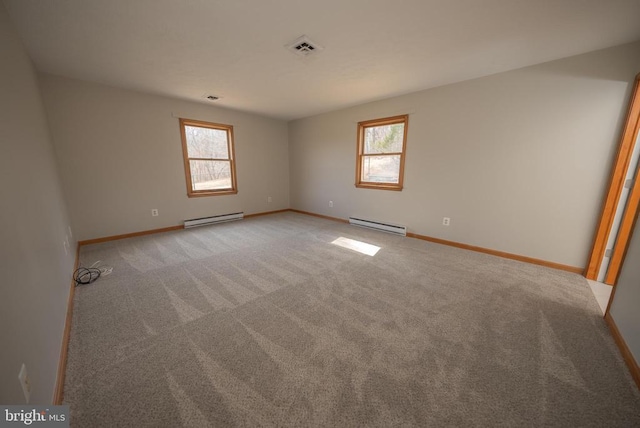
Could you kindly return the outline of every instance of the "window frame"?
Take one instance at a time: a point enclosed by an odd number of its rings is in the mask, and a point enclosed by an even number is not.
[[[179,118],[180,129],[187,189],[187,197],[201,197],[237,194],[237,187],[235,157],[233,125],[221,124],[197,120],[183,118]],[[227,135],[227,139],[228,159],[210,158],[189,158],[185,126],[200,127],[225,131]],[[218,190],[212,189],[198,190],[194,190],[191,175],[190,160],[215,161],[228,161],[230,165],[231,188],[227,188]]]
[[[408,115],[395,116],[358,122],[356,169],[356,180],[355,187],[360,188],[400,191],[403,189],[404,175],[404,168],[406,153],[406,146],[408,130]],[[387,125],[399,124],[400,122],[404,125],[403,139],[401,152],[396,152],[369,154],[364,154],[364,143],[365,129],[368,128]],[[365,157],[382,156],[388,156],[391,155],[400,155],[400,159],[398,183],[380,182],[368,182],[362,180],[362,166]]]

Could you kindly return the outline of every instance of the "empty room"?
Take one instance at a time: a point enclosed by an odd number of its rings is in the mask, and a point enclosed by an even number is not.
[[[0,5],[0,193],[0,426],[142,427],[311,426],[317,427],[388,426],[640,426],[640,231],[634,230],[640,204],[640,0],[402,0],[304,1],[282,0],[1,0]]]

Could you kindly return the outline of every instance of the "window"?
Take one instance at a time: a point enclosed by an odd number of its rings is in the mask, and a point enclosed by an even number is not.
[[[185,119],[180,119],[181,132],[188,197],[208,196],[237,193],[233,138],[233,126]]]
[[[402,115],[388,118],[372,120],[358,123],[358,143],[356,177],[356,187],[402,191],[403,185],[404,162],[406,146],[406,136],[408,125],[408,115]]]

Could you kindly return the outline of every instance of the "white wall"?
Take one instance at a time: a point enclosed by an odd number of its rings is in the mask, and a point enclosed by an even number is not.
[[[289,174],[287,128],[286,122],[213,106],[135,92],[71,79],[41,75],[40,81],[72,222],[77,238],[83,240],[179,225],[186,219],[242,211],[248,214],[289,208]],[[188,198],[186,186],[178,117],[234,125],[238,195]],[[159,208],[159,217],[151,217],[152,208]],[[272,203],[267,203],[267,196],[272,196]]]
[[[291,122],[289,128],[292,208],[343,218],[353,215],[408,225],[411,232],[531,257],[576,267],[585,267],[625,112],[634,76],[640,69],[640,43],[635,43],[504,73],[375,102]],[[404,191],[398,192],[355,188],[356,129],[358,121],[396,115],[410,113],[405,171]],[[452,218],[450,227],[441,226],[444,216]],[[328,200],[334,200],[334,207],[329,209]]]
[[[635,231],[630,240],[626,256],[616,286],[615,294],[609,312],[637,363],[640,363],[640,252],[640,230],[637,225]]]
[[[34,69],[11,24],[4,6],[0,4],[0,51],[3,55],[0,70],[0,178],[0,296],[0,404],[18,404],[25,403],[18,377],[22,362],[26,364],[32,387],[31,403],[50,404],[53,396],[72,274],[75,249],[66,254],[62,243],[67,237],[68,220],[41,98]]]

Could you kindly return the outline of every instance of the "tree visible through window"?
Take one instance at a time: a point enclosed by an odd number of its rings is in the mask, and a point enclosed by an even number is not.
[[[356,187],[392,190],[402,190],[408,119],[407,115],[373,120],[358,123],[358,144],[356,178]]]
[[[229,125],[224,125],[186,119],[180,119],[181,132],[188,196],[193,197],[237,193],[235,174],[235,167],[233,137],[233,127]]]

